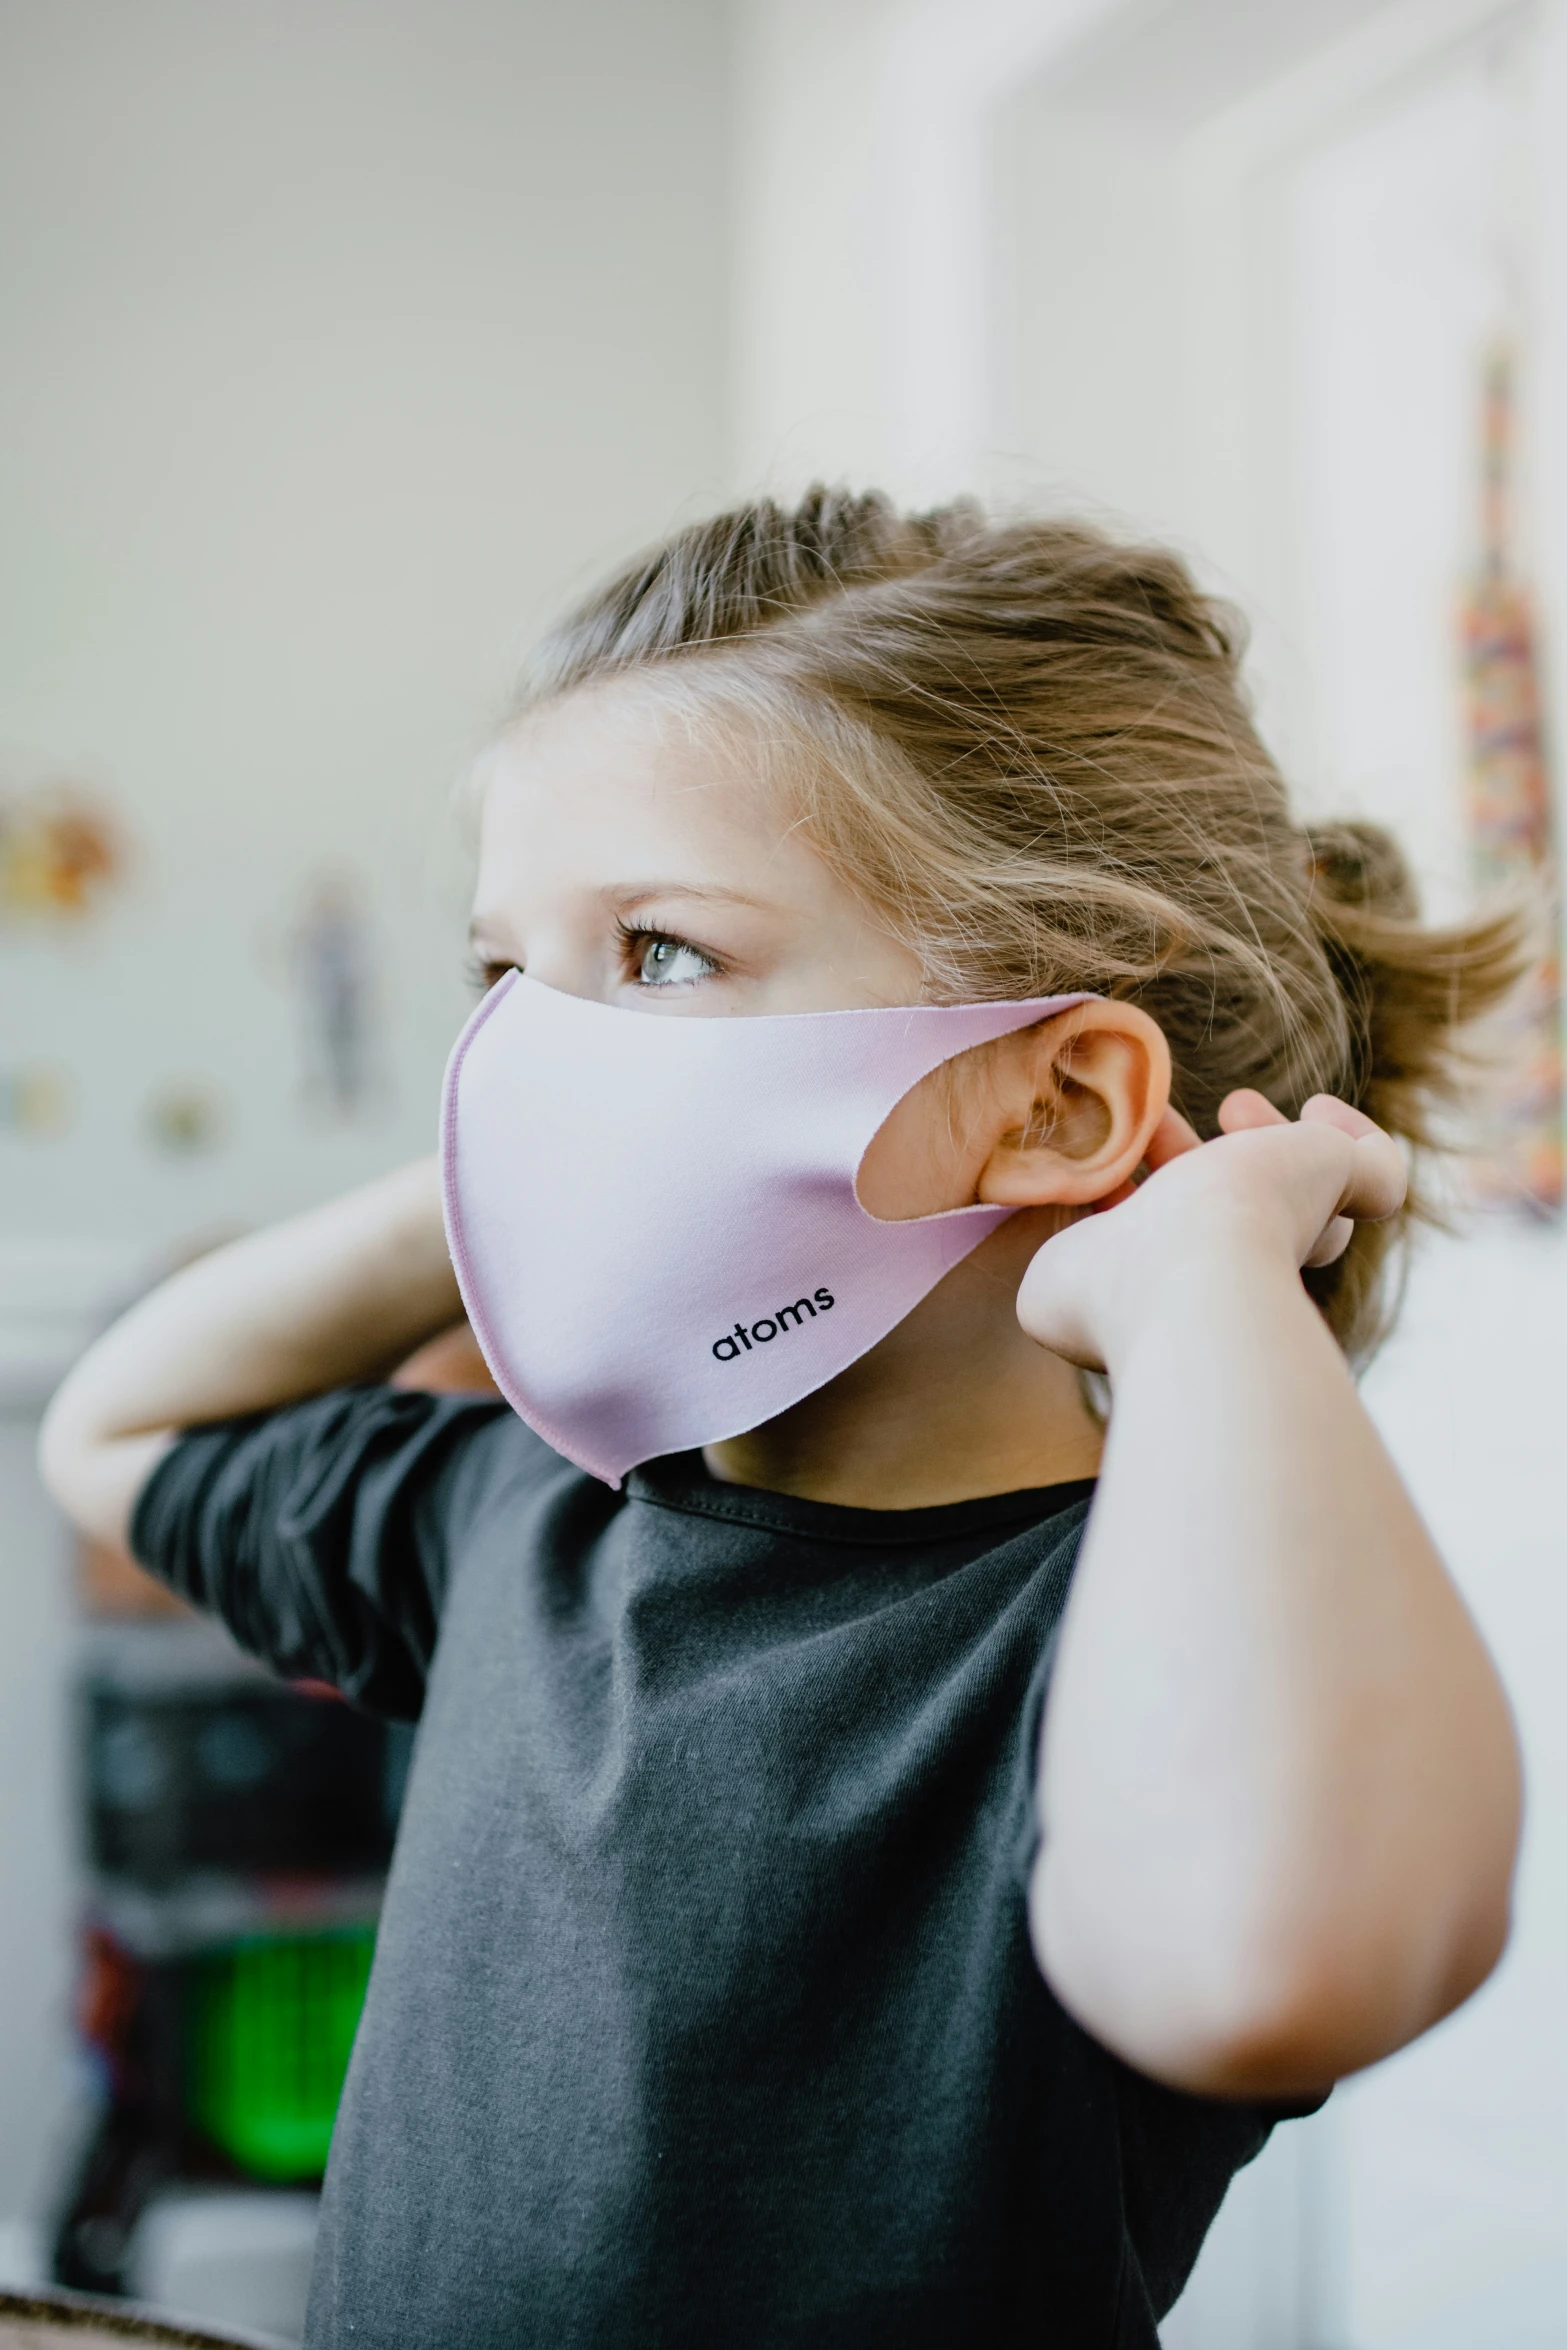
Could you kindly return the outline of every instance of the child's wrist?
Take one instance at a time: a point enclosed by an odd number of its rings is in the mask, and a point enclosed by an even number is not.
[[[1288,1240],[1259,1222],[1257,1227],[1180,1235],[1180,1244],[1156,1264],[1129,1264],[1122,1268],[1115,1294],[1093,1318],[1106,1369],[1114,1376],[1124,1375],[1132,1358],[1150,1341],[1160,1341],[1171,1329],[1190,1330],[1199,1319],[1211,1323],[1216,1315],[1242,1322],[1310,1308]]]

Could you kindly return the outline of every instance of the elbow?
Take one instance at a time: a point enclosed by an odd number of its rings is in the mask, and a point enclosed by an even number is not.
[[[1198,2093],[1227,2097],[1285,2101],[1325,2094],[1336,2082],[1381,2060],[1420,2036],[1469,1998],[1491,1974],[1505,1949],[1510,1923],[1505,1913],[1466,1936],[1458,1950],[1432,1949],[1419,1936],[1406,1948],[1392,1935],[1375,1949],[1354,1938],[1305,1951],[1290,1964],[1234,1968],[1221,1998],[1171,2013],[1166,2037],[1149,2051],[1150,2068]]]
[[[39,1434],[37,1461],[40,1482],[62,1513],[84,1535],[117,1550],[128,1550],[130,1517],[143,1482],[172,1438],[172,1430],[154,1430],[121,1436],[103,1432],[91,1414],[80,1407],[69,1378],[46,1411]]]
[[[44,1413],[39,1429],[36,1456],[39,1478],[47,1493],[64,1515],[84,1531],[93,1532],[97,1529],[86,1523],[99,1480],[97,1471],[107,1441],[93,1414],[84,1405],[75,1371],[59,1385]]]
[[[52,1500],[68,1517],[73,1515],[73,1501],[79,1481],[82,1440],[70,1408],[68,1382],[54,1396],[46,1410],[39,1431],[36,1456],[39,1479]]]
[[[1512,1862],[1510,1849],[1458,1905],[1397,1905],[1389,1912],[1303,1917],[1300,1911],[1226,1924],[1191,1914],[1161,1936],[1145,1917],[1135,1944],[1104,1921],[1087,1921],[1053,1896],[1046,1871],[1036,1870],[1030,1896],[1031,1933],[1038,1964],[1064,2006],[1095,2038],[1140,2071],[1193,2094],[1263,2100],[1313,2097],[1413,2040],[1467,2000],[1493,1972],[1509,1941]]]
[[[1326,2092],[1334,2083],[1389,2056],[1434,2026],[1477,1991],[1501,1960],[1511,1927],[1505,1905],[1498,1914],[1471,1919],[1457,1943],[1423,1934],[1328,1937],[1290,1964],[1239,1971],[1228,2003],[1193,2020],[1201,2028],[1166,2051],[1192,2088],[1217,2096],[1287,2100]]]

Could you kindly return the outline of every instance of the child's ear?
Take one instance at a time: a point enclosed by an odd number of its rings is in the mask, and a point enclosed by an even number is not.
[[[1000,1042],[988,1078],[985,1124],[987,1148],[973,1195],[981,1203],[1008,1206],[1087,1205],[1106,1197],[1131,1179],[1170,1100],[1171,1066],[1167,1043],[1155,1020],[1135,1005],[1093,999]]]

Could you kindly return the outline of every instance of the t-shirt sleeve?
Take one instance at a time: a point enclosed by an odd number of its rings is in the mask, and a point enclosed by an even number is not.
[[[1156,2315],[1162,2315],[1180,2294],[1233,2175],[1261,2153],[1276,2123],[1319,2111],[1328,2094],[1273,2104],[1203,2097],[1166,2087],[1114,2058],[1125,2220]]]
[[[156,1468],[136,1504],[129,1539],[136,1558],[184,1597],[221,1617],[240,1645],[288,1677],[325,1680],[372,1712],[407,1720],[417,1716],[453,1563],[489,1482],[495,1443],[512,1417],[501,1403],[376,1387],[339,1391],[269,1414],[205,1425],[185,1432]]]

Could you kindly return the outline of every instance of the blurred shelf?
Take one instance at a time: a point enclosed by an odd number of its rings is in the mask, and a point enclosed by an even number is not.
[[[106,1930],[133,1957],[154,1962],[191,1956],[261,1936],[289,1936],[375,1926],[386,1884],[382,1874],[354,1878],[270,1879],[214,1874],[188,1877],[167,1888],[153,1889],[104,1875],[87,1880],[87,1921]]]
[[[249,1685],[276,1690],[281,1684],[258,1660],[246,1654],[217,1620],[187,1612],[159,1618],[85,1621],[76,1636],[80,1678],[94,1688],[126,1698],[228,1690]]]

